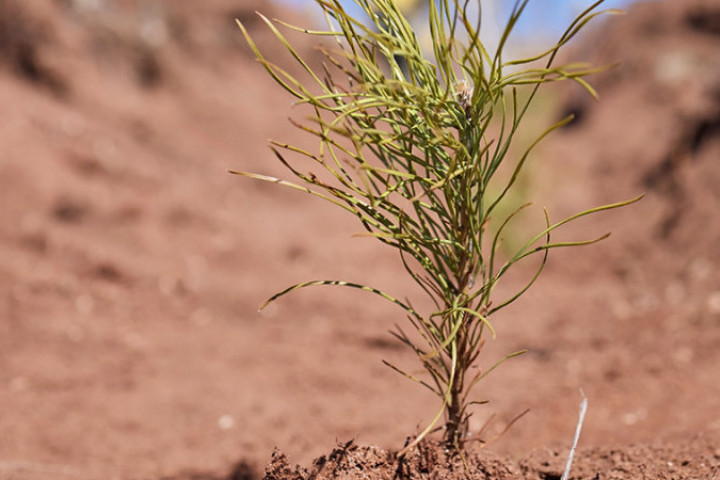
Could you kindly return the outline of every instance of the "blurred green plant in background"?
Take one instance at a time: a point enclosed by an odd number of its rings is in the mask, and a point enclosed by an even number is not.
[[[415,446],[444,419],[444,443],[460,453],[468,439],[472,388],[503,361],[522,352],[510,354],[485,369],[477,365],[487,334],[494,335],[491,317],[525,293],[542,273],[550,249],[592,244],[606,237],[567,242],[551,242],[551,232],[582,216],[631,204],[640,198],[585,210],[553,224],[545,211],[544,228],[525,239],[511,242],[520,247],[504,257],[498,252],[510,225],[529,204],[510,209],[506,207],[533,148],[548,134],[571,121],[569,117],[550,126],[517,155],[509,154],[540,85],[567,80],[579,83],[594,97],[595,93],[584,77],[598,70],[582,64],[553,66],[558,52],[596,16],[602,0],[595,2],[575,19],[555,45],[528,59],[506,60],[502,50],[529,0],[517,1],[502,34],[497,51],[491,55],[479,39],[479,21],[467,18],[469,0],[430,0],[429,21],[434,59],[425,58],[414,31],[393,0],[355,0],[372,22],[369,26],[347,13],[338,0],[314,0],[327,19],[328,30],[311,31],[261,17],[308,75],[306,83],[266,59],[241,23],[240,28],[261,64],[278,84],[313,112],[307,121],[296,126],[321,141],[317,153],[272,140],[274,156],[298,179],[298,183],[248,172],[233,173],[294,188],[315,195],[356,217],[369,235],[397,250],[408,275],[422,288],[434,305],[433,311],[423,314],[411,305],[373,287],[341,281],[313,281],[294,285],[274,295],[266,304],[294,290],[314,285],[339,285],[370,291],[401,307],[416,332],[410,336],[398,327],[393,335],[415,352],[427,375],[421,378],[392,367],[432,391],[440,399],[441,407],[432,421],[407,448]],[[337,39],[336,47],[323,49],[325,63],[315,71],[286,39],[277,25],[309,34]],[[538,257],[537,267],[509,298],[495,298],[496,287],[511,269],[527,257]],[[289,162],[287,152],[303,158],[322,172],[318,175]],[[495,228],[487,228],[492,218]]]

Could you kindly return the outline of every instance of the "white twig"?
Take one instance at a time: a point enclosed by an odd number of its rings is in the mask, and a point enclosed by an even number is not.
[[[580,407],[579,419],[577,424],[573,442],[566,464],[561,480],[567,480],[569,476],[571,468],[576,447],[578,443],[588,404],[588,400],[581,388],[580,392],[583,398]]]

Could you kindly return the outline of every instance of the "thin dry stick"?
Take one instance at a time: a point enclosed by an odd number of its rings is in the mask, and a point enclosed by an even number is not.
[[[560,480],[567,480],[569,476],[571,468],[576,447],[578,443],[588,404],[588,400],[582,389],[579,390],[583,398],[580,407],[579,419],[577,424],[574,438],[573,442],[563,474]]]

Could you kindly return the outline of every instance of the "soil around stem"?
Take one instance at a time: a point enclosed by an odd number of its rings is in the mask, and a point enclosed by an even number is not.
[[[403,457],[375,446],[361,446],[352,441],[337,446],[331,453],[316,458],[308,468],[293,464],[285,454],[275,449],[262,475],[245,464],[238,465],[227,477],[220,478],[249,480],[261,478],[265,480],[331,480],[335,479],[354,480],[366,479],[389,480],[536,480],[561,479],[567,459],[567,450],[539,449],[520,459],[504,458],[477,447],[469,446],[463,457],[453,455],[440,443],[424,442]],[[720,473],[720,458],[716,445],[706,439],[697,438],[689,441],[670,445],[625,445],[615,448],[606,446],[580,450],[572,465],[570,479],[619,479],[636,478],[669,479],[716,478]],[[189,475],[174,479],[213,480],[218,477]]]

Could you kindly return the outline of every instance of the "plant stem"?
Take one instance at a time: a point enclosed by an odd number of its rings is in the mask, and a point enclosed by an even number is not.
[[[455,367],[449,386],[449,401],[447,407],[447,415],[444,441],[447,447],[462,451],[469,431],[469,417],[466,413],[465,380],[467,369],[471,366],[473,355],[471,341],[469,334],[471,330],[471,323],[477,319],[467,312],[461,312],[459,320],[461,324],[453,341],[455,354]],[[460,208],[460,215],[458,233],[458,243],[464,247],[458,254],[459,258],[454,274],[457,287],[453,301],[453,305],[464,306],[473,269],[474,257],[477,253],[473,252],[469,214],[467,208]],[[471,183],[464,174],[459,180],[459,189],[467,189]],[[448,352],[452,362],[452,350]],[[447,322],[452,326],[455,322]]]
[[[468,416],[465,413],[464,395],[465,365],[464,359],[467,354],[467,328],[465,323],[468,319],[468,314],[463,314],[462,320],[463,324],[458,331],[456,339],[457,359],[457,366],[450,384],[450,398],[447,407],[447,415],[444,441],[447,447],[462,451],[464,445],[464,441],[467,437],[469,426]]]

